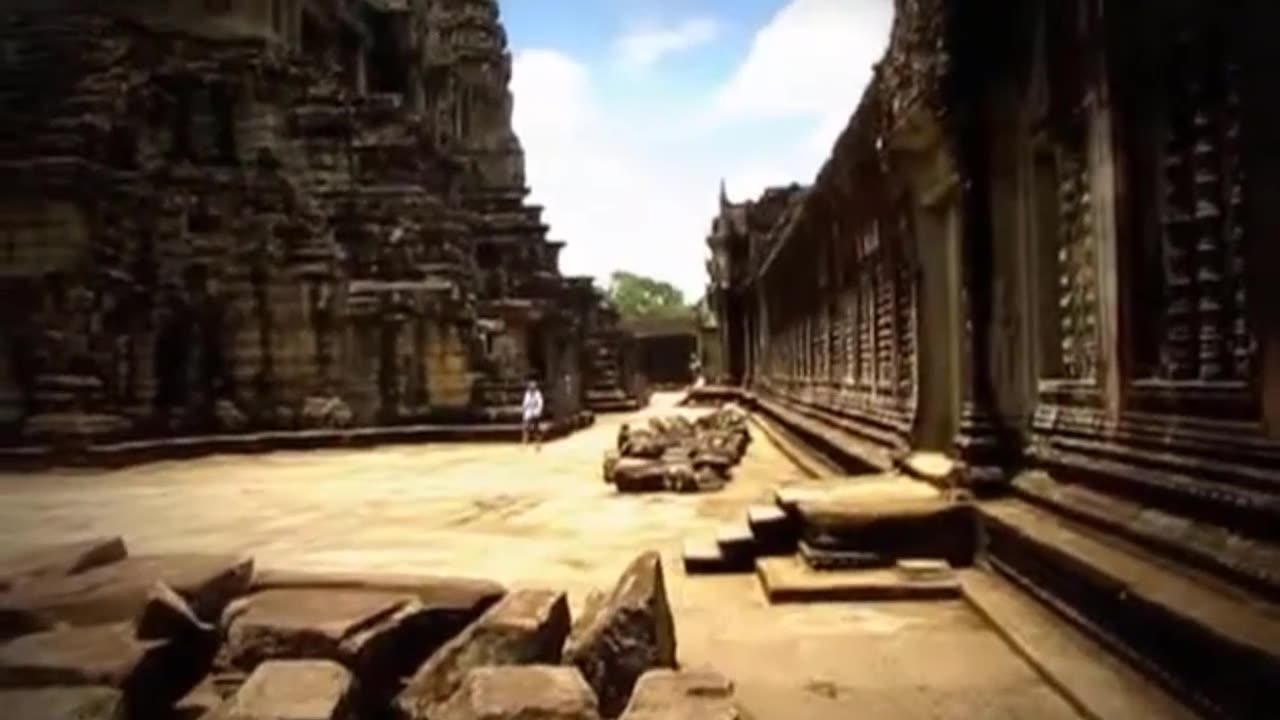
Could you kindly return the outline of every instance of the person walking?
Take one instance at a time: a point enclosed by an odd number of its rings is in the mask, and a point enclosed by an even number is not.
[[[542,441],[540,421],[544,408],[544,400],[536,382],[531,380],[527,386],[522,403],[522,416],[523,420],[522,433],[522,444],[527,444],[532,433],[535,443],[536,449],[540,451]]]

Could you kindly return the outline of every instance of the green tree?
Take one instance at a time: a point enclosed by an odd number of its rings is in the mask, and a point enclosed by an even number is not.
[[[612,274],[608,290],[609,297],[624,318],[676,317],[691,313],[691,308],[686,304],[682,291],[669,283],[623,271],[617,271]]]

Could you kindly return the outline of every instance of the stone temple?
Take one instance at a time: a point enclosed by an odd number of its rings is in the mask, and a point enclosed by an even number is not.
[[[1005,4],[936,0],[898,0],[890,45],[853,115],[811,185],[770,189],[757,199],[722,203],[709,235],[712,302],[718,315],[721,395],[742,398],[848,470],[920,473],[946,491],[980,499],[976,506],[987,562],[1183,694],[1206,717],[1280,717],[1271,688],[1280,676],[1280,623],[1272,611],[1280,590],[1280,243],[1279,107],[1274,84],[1276,3],[1050,0]]]
[[[494,0],[224,0],[84,2],[7,2],[0,30],[0,96],[5,120],[0,130],[0,294],[0,426],[9,445],[416,424],[490,424],[515,421],[525,381],[540,380],[554,422],[565,429],[583,423],[590,401],[633,406],[642,392],[624,361],[626,338],[591,278],[564,277],[557,268],[563,243],[549,240],[539,207],[528,204],[522,147],[512,128],[511,59]],[[608,377],[585,374],[603,363]]]

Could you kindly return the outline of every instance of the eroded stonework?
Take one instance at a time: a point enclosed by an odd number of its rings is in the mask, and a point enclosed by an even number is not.
[[[524,154],[512,128],[511,57],[493,0],[288,0],[227,2],[22,2],[0,19],[1,166],[8,181],[0,195],[0,421],[8,444],[67,439],[310,429],[431,422],[501,421],[516,418],[523,384],[537,378],[556,418],[581,411],[583,342],[593,331],[583,310],[600,299],[587,280],[564,278],[557,268],[562,243],[547,241],[540,208],[525,202]]]

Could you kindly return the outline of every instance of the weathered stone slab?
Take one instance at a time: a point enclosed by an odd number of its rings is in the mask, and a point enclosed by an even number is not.
[[[172,720],[206,720],[217,709],[223,704],[223,699],[212,676],[208,676],[200,682],[175,704],[172,710]]]
[[[10,720],[126,720],[126,709],[122,693],[115,688],[88,686],[61,686],[54,687],[0,690],[0,714]]]
[[[395,702],[402,713],[411,718],[428,718],[432,707],[448,699],[459,687],[467,672],[476,667],[548,663],[558,663],[570,625],[567,598],[563,592],[533,589],[522,589],[510,592],[469,627],[438,650],[418,669]]]
[[[926,483],[911,481],[892,473],[872,473],[874,474],[832,478],[778,487],[775,491],[775,498],[778,505],[793,513],[802,503],[812,507],[839,509],[869,503],[901,500],[930,499],[941,497],[939,491]]]
[[[39,577],[72,575],[96,567],[120,561],[127,557],[127,550],[123,540],[118,537],[93,539],[86,541],[35,548],[19,554],[0,559],[0,591],[7,590],[23,582]]]
[[[615,717],[623,710],[638,678],[650,669],[676,666],[676,642],[673,617],[667,599],[660,554],[650,551],[638,557],[629,565],[606,600],[578,619],[565,649],[565,662],[576,665],[597,694],[601,713],[606,717]]]
[[[659,492],[667,489],[667,464],[662,461],[629,457],[623,457],[613,466],[610,480],[620,492]]]
[[[949,600],[959,598],[961,593],[960,583],[956,577],[917,579],[906,576],[894,568],[883,568],[856,570],[814,570],[795,557],[765,557],[756,560],[757,573],[766,596],[771,603],[880,601],[895,600]]]
[[[251,589],[255,592],[266,590],[356,590],[411,594],[427,607],[452,608],[462,611],[475,611],[478,615],[506,594],[506,588],[501,584],[487,579],[426,575],[341,572],[327,573],[262,569],[255,573]]]
[[[102,685],[120,688],[125,685],[141,663],[146,654],[163,644],[155,641],[142,641],[136,638],[133,626],[127,622],[108,625],[63,628],[22,637],[0,646],[0,686],[9,687],[63,685]]]
[[[233,697],[213,713],[212,720],[352,720],[355,716],[354,684],[350,673],[339,664],[324,660],[268,661],[260,665]]]
[[[515,667],[480,667],[469,672],[456,693],[431,716],[432,720],[599,720],[595,695],[577,670],[573,667],[536,665]]]
[[[966,565],[971,561],[976,548],[976,522],[969,506],[937,498],[849,504],[839,507],[800,503],[796,508],[801,518],[803,538],[816,549],[849,550],[873,553],[887,558],[922,557],[944,558],[956,565]]]
[[[415,601],[412,596],[400,593],[324,590],[268,590],[236,600],[225,612],[222,622],[225,639],[221,657],[227,665],[249,672],[263,661],[282,659],[324,659],[350,662],[349,649],[342,648],[344,641],[352,640]]]
[[[146,712],[168,707],[184,695],[206,674],[211,662],[213,648],[172,641],[139,640],[136,636],[132,622],[106,625],[63,628],[21,637],[0,647],[0,687],[31,687],[75,685],[106,686],[122,689],[134,715],[145,716]]]
[[[223,625],[226,637],[218,666],[249,672],[265,661],[280,659],[326,659],[341,663],[356,675],[362,688],[362,696],[374,703],[391,701],[403,677],[412,674],[433,653],[460,632],[475,618],[476,595],[437,593],[444,607],[427,607],[411,593],[352,589],[280,589],[263,591],[237,601],[226,612]]]
[[[135,619],[147,602],[151,590],[157,582],[162,582],[183,597],[197,616],[206,621],[215,621],[228,603],[246,591],[251,581],[253,565],[251,559],[208,555],[158,555],[127,558],[118,562],[62,577],[41,577],[24,583],[5,593],[0,593],[0,617],[10,618],[9,622],[25,622],[31,625],[49,627],[57,624],[88,625],[122,622]]]
[[[163,583],[156,583],[150,592],[147,602],[135,622],[135,635],[142,640],[195,639],[210,637],[217,630],[214,626],[200,620],[181,596]]]
[[[734,700],[732,682],[711,670],[686,670],[656,669],[645,673],[636,684],[633,694],[622,716],[622,720],[745,720],[745,716]]]

